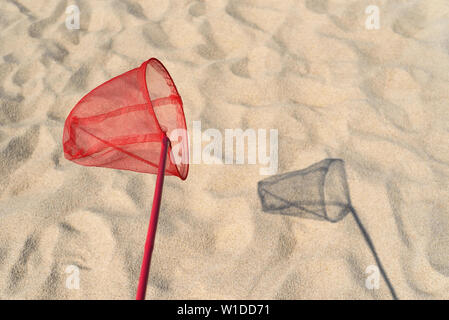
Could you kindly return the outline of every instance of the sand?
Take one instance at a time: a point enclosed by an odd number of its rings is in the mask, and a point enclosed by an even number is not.
[[[299,1],[142,1],[36,1],[7,0],[0,5],[0,299],[134,299],[156,176],[112,169],[82,167],[64,159],[61,141],[65,117],[84,94],[108,79],[136,67],[151,56],[160,59],[169,70],[182,96],[189,132],[194,121],[201,121],[203,131],[211,127],[222,132],[228,128],[279,130],[279,174],[301,169],[328,157],[344,159],[352,202],[373,242],[399,299],[445,299],[449,297],[449,188],[449,114],[447,106],[449,95],[449,6],[447,1],[375,1],[380,9],[380,30],[365,29],[366,9],[373,1],[313,0]],[[257,182],[267,177],[259,175],[259,165],[191,164],[188,180],[167,177],[146,299],[392,299],[382,278],[378,290],[366,288],[367,268],[376,263],[354,220],[349,215],[338,224],[264,212],[257,193]],[[80,8],[80,30],[68,30],[65,24],[67,6],[74,4]],[[79,289],[66,284],[74,272],[71,265],[79,269]]]

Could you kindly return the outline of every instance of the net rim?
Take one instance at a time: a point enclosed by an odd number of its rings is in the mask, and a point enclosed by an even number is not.
[[[153,57],[143,62],[139,69],[141,75],[140,80],[143,86],[143,90],[144,96],[147,101],[150,105],[152,109],[152,114],[154,117],[161,133],[165,134],[164,130],[162,129],[158,119],[155,112],[151,99],[148,88],[148,84],[146,80],[147,64],[153,61],[157,63],[159,67],[161,67],[168,77],[175,91],[176,96],[179,98],[181,111],[182,111],[182,120],[185,130],[187,130],[186,122],[182,99],[179,93],[175,83],[173,79],[168,71],[161,61]],[[188,141],[186,142],[187,152],[186,156],[187,160],[185,175],[181,174],[179,166],[175,162],[175,167],[177,172],[177,176],[182,180],[184,180],[187,178],[189,171],[189,166]],[[168,152],[170,156],[172,153],[172,148],[169,136],[168,139],[170,142],[168,146]],[[188,139],[188,135],[184,138]]]

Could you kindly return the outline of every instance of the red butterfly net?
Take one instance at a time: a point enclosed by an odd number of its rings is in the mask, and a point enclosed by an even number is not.
[[[63,136],[63,142],[64,154],[66,158],[81,165],[113,168],[148,173],[157,173],[161,149],[161,141],[166,133],[169,138],[174,136],[177,141],[170,141],[168,156],[164,174],[177,176],[184,180],[188,173],[188,146],[186,125],[181,98],[170,75],[161,62],[153,57],[140,66],[114,78],[97,87],[81,99],[66,119]]]

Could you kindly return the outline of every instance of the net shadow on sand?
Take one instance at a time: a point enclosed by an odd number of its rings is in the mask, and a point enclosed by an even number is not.
[[[343,160],[339,159],[325,159],[304,169],[273,176],[258,182],[258,192],[264,212],[325,221],[336,223],[344,218],[350,213],[354,218],[370,250],[389,289],[393,299],[398,299],[394,289],[383,267],[370,236],[363,225],[351,203],[349,189]]]

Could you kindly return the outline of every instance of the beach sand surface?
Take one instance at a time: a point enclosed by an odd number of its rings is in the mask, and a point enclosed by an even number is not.
[[[449,107],[449,3],[444,0],[419,1],[375,0],[380,12],[380,29],[366,30],[367,8],[374,1],[309,0],[125,1],[44,1],[2,0],[0,12],[0,299],[131,299],[135,297],[156,176],[146,174],[102,168],[83,167],[64,159],[62,144],[63,122],[75,104],[94,87],[156,56],[167,67],[183,99],[188,129],[192,133],[193,121],[201,121],[202,130],[215,129],[224,134],[226,129],[278,129],[279,173],[300,170],[329,157],[344,159],[352,203],[400,299],[449,299]],[[264,212],[256,189],[259,181],[268,177],[260,174],[261,164],[192,164],[186,182],[174,177],[166,177],[160,216],[146,299],[391,299],[391,293],[381,277],[378,290],[366,288],[369,266],[377,264],[354,218],[350,214],[337,223]],[[80,30],[68,30],[66,7],[77,4],[80,12]],[[79,275],[79,287],[70,282]]]

